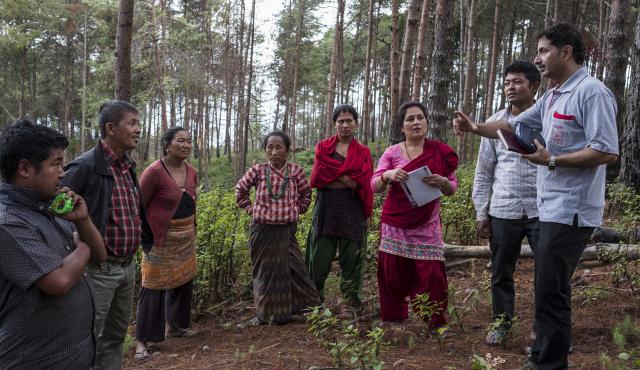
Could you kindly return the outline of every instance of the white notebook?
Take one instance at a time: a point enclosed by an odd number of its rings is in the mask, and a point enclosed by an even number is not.
[[[427,184],[422,181],[423,178],[432,174],[427,166],[423,166],[413,171],[409,172],[408,180],[401,184],[401,185],[410,202],[414,208],[422,206],[442,196],[443,195],[439,188]]]

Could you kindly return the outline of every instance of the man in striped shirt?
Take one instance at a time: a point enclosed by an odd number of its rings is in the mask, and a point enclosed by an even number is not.
[[[490,139],[482,137],[481,141],[475,174],[472,197],[477,215],[476,227],[480,237],[490,239],[492,270],[491,284],[494,324],[490,328],[485,341],[488,345],[501,345],[504,341],[514,316],[515,293],[513,275],[520,252],[522,239],[526,236],[533,251],[538,238],[538,212],[536,202],[536,181],[537,167],[519,154],[508,150],[499,139]],[[539,72],[531,62],[515,61],[506,67],[504,75],[504,90],[509,106],[490,117],[488,121],[513,119],[532,105],[541,80]]]

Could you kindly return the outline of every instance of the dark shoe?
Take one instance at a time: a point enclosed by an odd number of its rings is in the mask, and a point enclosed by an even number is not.
[[[522,366],[516,369],[512,369],[515,370],[537,370],[537,366],[532,361],[528,360],[527,361],[523,366]]]
[[[525,346],[523,352],[529,357],[531,356],[532,348],[531,346]],[[569,350],[569,354],[573,353],[574,351],[574,346],[575,345],[571,344]]]
[[[506,329],[495,329],[489,331],[485,339],[485,343],[492,346],[497,346],[502,345],[505,343],[506,339],[508,333]]]

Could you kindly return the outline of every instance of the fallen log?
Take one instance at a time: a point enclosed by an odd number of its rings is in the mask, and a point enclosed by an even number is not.
[[[596,243],[598,244],[589,244],[582,254],[581,261],[590,261],[599,260],[602,251],[617,251],[625,253],[628,260],[635,260],[640,259],[640,245],[630,244]],[[445,258],[484,258],[488,259],[492,256],[489,246],[464,246],[445,244]],[[529,245],[523,245],[520,254],[520,258],[533,258],[533,254]]]

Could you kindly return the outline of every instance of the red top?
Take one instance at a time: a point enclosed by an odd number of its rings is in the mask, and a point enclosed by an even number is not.
[[[364,206],[364,213],[366,218],[370,217],[372,213],[373,203],[373,193],[369,183],[373,173],[373,166],[370,151],[368,147],[358,142],[355,138],[350,142],[347,153],[346,160],[342,162],[330,156],[335,150],[337,145],[338,139],[337,135],[328,138],[319,142],[316,147],[314,163],[311,175],[310,184],[312,188],[321,188],[326,186],[337,180],[341,175],[346,175],[357,183],[356,191]]]
[[[182,198],[182,192],[181,187],[176,184],[174,180],[163,166],[161,160],[157,160],[148,166],[142,173],[140,179],[140,184],[142,195],[142,199],[147,212],[147,218],[153,233],[154,239],[154,247],[161,247],[165,239],[169,225],[179,205]],[[197,193],[197,173],[195,168],[189,164],[186,164],[187,170],[185,190],[195,201]]]
[[[381,221],[392,226],[409,229],[424,225],[430,218],[439,198],[420,207],[413,208],[400,184],[396,182],[392,182],[388,193],[383,204]],[[425,139],[423,149],[423,153],[405,165],[402,169],[407,172],[410,172],[425,165],[429,168],[432,174],[436,174],[447,177],[458,167],[458,158],[454,150],[446,144],[438,141]]]

